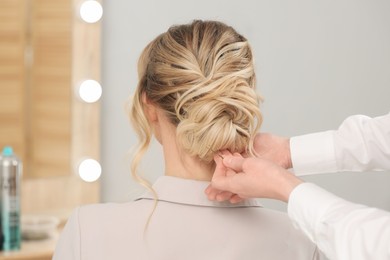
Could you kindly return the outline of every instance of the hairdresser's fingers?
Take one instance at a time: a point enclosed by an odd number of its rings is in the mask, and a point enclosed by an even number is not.
[[[231,199],[235,194],[232,193],[227,191],[222,191],[218,193],[216,197],[216,200],[220,202],[225,201],[227,201]]]
[[[227,176],[224,174],[219,174],[215,173],[212,179],[211,184],[212,188],[217,190],[224,191],[231,191],[232,193],[231,186],[232,186],[231,179],[235,177],[236,174],[235,174],[231,176]]]
[[[211,183],[205,190],[205,193],[208,199],[214,201],[218,200],[217,197],[222,191],[213,187],[212,187]]]
[[[232,177],[232,176],[238,174],[233,170],[228,168],[227,170],[226,168],[226,173],[225,174],[227,178]]]
[[[245,158],[244,158],[240,155],[235,155],[233,156],[228,156],[224,157],[223,162],[224,166],[233,170],[237,172],[242,172],[243,169],[242,169]]]
[[[230,202],[235,204],[240,202],[245,199],[240,197],[236,194],[229,192],[225,191],[221,191],[212,187],[210,184],[206,189],[205,192],[209,200],[214,201],[225,201],[229,200]]]
[[[224,166],[222,162],[222,157],[221,159],[220,155],[215,155],[214,158],[214,160],[216,164],[216,168],[214,174],[214,175],[225,176],[226,176],[226,172],[227,170],[225,166]],[[218,189],[217,189],[210,184],[206,189],[205,192],[209,200],[217,200],[217,195],[222,191]]]
[[[238,203],[244,200],[244,199],[237,195],[238,194],[233,194],[229,201],[234,204]]]
[[[221,190],[225,190],[223,188],[219,188],[226,186],[223,184],[227,182],[229,178],[227,176],[227,169],[224,165],[222,161],[223,161],[220,155],[215,155],[214,158],[214,160],[216,164],[215,170],[212,178],[212,182],[211,184],[213,188]],[[224,153],[223,157],[226,156],[226,153]],[[220,187],[219,184],[222,184]],[[230,172],[229,175],[231,174]]]
[[[211,183],[210,186],[209,184],[205,190],[205,193],[207,196],[211,193],[213,188],[212,189]]]
[[[220,178],[224,178],[226,177],[227,169],[223,163],[223,159],[221,158],[219,154],[218,155],[214,155],[214,160],[216,164],[215,170],[213,176],[213,178],[217,177]]]
[[[216,164],[216,166],[215,170],[214,175],[216,174],[220,176],[224,176],[226,175],[226,171],[227,169],[224,164],[223,161],[224,156],[219,155],[221,154],[218,154],[214,155],[214,160]]]
[[[208,199],[212,201],[213,201],[217,200],[217,196],[221,191],[215,188],[210,184],[206,189],[205,192],[207,196]]]

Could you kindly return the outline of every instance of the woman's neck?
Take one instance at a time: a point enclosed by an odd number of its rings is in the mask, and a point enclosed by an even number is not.
[[[177,143],[176,136],[175,132],[169,131],[168,130],[165,134],[163,129],[161,137],[161,143],[163,147],[164,156],[165,164],[165,175],[188,179],[200,180],[205,181],[210,181],[215,167],[212,163],[208,164],[201,161],[197,157],[190,156],[183,151],[181,151]]]
[[[165,175],[189,179],[208,181],[210,181],[215,167],[213,163],[205,163],[201,161],[196,157],[190,156],[180,149],[177,143],[176,128],[166,117],[164,111],[157,110],[158,118],[155,122],[154,126],[155,136],[162,146],[163,148],[165,164]]]
[[[176,140],[172,140],[172,142],[166,142],[163,146],[165,165],[165,175],[170,176],[188,179],[200,180],[205,181],[210,181],[214,170],[213,165],[202,162],[198,159],[190,156],[183,152],[179,151]]]

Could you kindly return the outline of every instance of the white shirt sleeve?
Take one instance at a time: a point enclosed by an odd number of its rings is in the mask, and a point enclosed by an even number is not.
[[[390,259],[390,213],[379,209],[366,207],[346,201],[330,193],[311,183],[304,183],[297,186],[290,195],[288,206],[288,213],[294,224],[302,230],[319,248],[329,259],[336,260],[381,260]]]
[[[383,116],[372,118],[361,115],[356,115],[348,118],[340,125],[339,130],[316,133],[294,137],[290,138],[290,144],[291,156],[294,173],[300,175],[335,172],[346,171],[369,171],[386,170],[390,169],[390,113]]]

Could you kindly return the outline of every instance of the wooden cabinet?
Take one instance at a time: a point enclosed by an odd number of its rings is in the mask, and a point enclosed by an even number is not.
[[[97,202],[99,198],[99,182],[87,183],[81,180],[76,172],[79,161],[87,156],[99,161],[99,123],[99,102],[89,104],[81,101],[75,94],[80,81],[86,79],[100,80],[100,23],[90,24],[83,22],[78,15],[78,9],[83,0],[0,0],[0,149],[5,145],[13,146],[15,153],[20,156],[23,162],[22,212],[32,213],[50,210],[71,209],[81,204]]]
[[[57,1],[45,0],[36,1],[20,0],[1,0],[0,5],[0,122],[0,147],[11,145],[24,162],[25,168],[24,173],[25,177],[40,177],[69,175],[71,171],[71,143],[72,133],[71,124],[72,98],[72,35],[73,21],[72,2],[68,0]]]
[[[49,240],[35,241],[27,242],[23,242],[21,251],[9,252],[0,252],[0,260],[51,260],[53,255],[54,250],[57,239],[55,238]]]
[[[70,211],[81,204],[95,203],[99,201],[99,181],[88,183],[81,180],[76,171],[79,161],[87,156],[99,161],[100,145],[99,115],[100,103],[85,103],[76,96],[78,85],[82,80],[89,79],[100,80],[100,22],[92,24],[85,23],[78,17],[78,9],[84,0],[0,0],[0,149],[5,145],[11,145],[23,161],[24,167],[22,186],[22,213],[37,214],[44,212]],[[51,259],[51,254],[54,248],[55,240],[50,241],[24,242],[21,252],[0,253],[0,259]]]

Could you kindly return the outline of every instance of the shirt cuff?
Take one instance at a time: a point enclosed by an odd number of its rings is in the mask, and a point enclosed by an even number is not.
[[[316,185],[311,183],[302,183],[295,188],[291,193],[289,199],[287,211],[294,225],[305,233],[313,242],[317,243],[317,236],[321,223],[323,217],[331,206],[341,199]]]
[[[336,172],[337,170],[337,166],[334,148],[334,142],[333,135],[334,131],[326,131],[324,132],[314,133],[290,138],[290,147],[292,164],[294,173],[298,176],[303,175]]]

